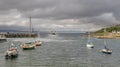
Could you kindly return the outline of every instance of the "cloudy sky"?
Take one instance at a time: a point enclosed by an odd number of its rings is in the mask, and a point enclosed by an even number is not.
[[[120,24],[120,0],[0,0],[0,29],[9,30],[29,30],[27,29],[29,26],[29,18],[31,15],[32,19],[32,26],[33,26],[35,30],[75,30],[82,31],[93,30],[97,30],[103,27],[108,26],[119,24]]]

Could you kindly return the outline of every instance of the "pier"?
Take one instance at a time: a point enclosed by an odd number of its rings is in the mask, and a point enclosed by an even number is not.
[[[37,37],[37,34],[35,33],[30,33],[32,34],[23,32],[22,33],[10,32],[3,32],[5,33],[0,33],[1,38],[4,38],[2,37],[7,38],[32,38],[30,37],[34,38],[32,37]]]

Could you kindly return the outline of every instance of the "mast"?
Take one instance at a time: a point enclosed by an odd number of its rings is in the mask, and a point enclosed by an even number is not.
[[[31,22],[31,15],[30,17],[30,33],[32,33],[32,29]]]
[[[104,28],[104,45],[106,46],[105,36],[106,30],[106,28]]]
[[[90,30],[88,28],[88,37],[87,35],[88,39],[88,42],[90,42]]]
[[[88,33],[88,39],[90,42],[90,30]]]
[[[90,23],[90,28],[88,28],[88,41],[90,42],[91,37],[90,34],[91,25]]]

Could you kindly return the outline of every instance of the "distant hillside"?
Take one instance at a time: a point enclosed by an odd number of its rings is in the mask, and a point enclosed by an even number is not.
[[[106,28],[106,32],[110,32],[111,33],[113,31],[120,31],[120,24],[118,25],[117,25],[109,27]],[[104,28],[101,29],[95,32],[96,33],[103,33],[104,32]]]
[[[93,33],[93,36],[97,38],[110,38],[108,39],[115,38],[119,38],[120,40],[120,25],[116,25],[114,26],[103,28]],[[104,32],[104,29],[106,29],[106,32]]]
[[[0,32],[19,32],[21,31],[13,30],[0,30]]]
[[[13,33],[17,32],[16,33],[24,32],[28,32],[30,31],[26,31],[16,30],[0,30],[0,32],[15,32]],[[43,32],[44,33],[46,31],[40,31],[38,32]],[[39,31],[33,31],[34,33]]]

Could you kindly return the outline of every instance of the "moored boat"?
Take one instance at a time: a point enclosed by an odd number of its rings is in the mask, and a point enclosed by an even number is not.
[[[56,31],[51,31],[52,36],[53,35],[56,35]]]
[[[94,48],[94,44],[92,43],[87,43],[86,47],[87,46],[89,48]]]
[[[30,50],[35,49],[36,45],[35,47],[35,44],[31,43],[26,43],[22,45],[23,50]]]
[[[107,54],[112,54],[112,50],[111,49],[107,49],[105,48],[100,50],[102,51],[100,52]]]
[[[22,46],[23,51],[24,50],[28,50],[35,49],[36,46],[35,45],[33,42],[28,42],[30,43],[24,43]],[[30,38],[31,36],[32,30],[32,26],[31,23],[32,25],[31,20],[31,15],[30,18]]]
[[[41,46],[42,44],[42,42],[40,41],[35,41],[35,45],[37,46]]]
[[[42,44],[42,43],[39,38],[40,38],[40,33],[38,32],[37,36],[38,34],[38,38],[36,39],[34,44],[37,46],[41,46]]]
[[[88,41],[86,45],[86,47],[90,48],[94,48],[94,45],[91,40],[90,31],[88,34]]]
[[[105,54],[112,54],[112,49],[109,49],[105,46],[107,45],[106,42],[105,37],[104,40],[104,47],[105,45],[104,49],[102,49],[99,51]],[[104,29],[104,36],[105,36],[106,29]]]
[[[12,44],[10,46],[5,53],[5,58],[8,59],[12,59],[18,57],[18,52],[17,47]]]

